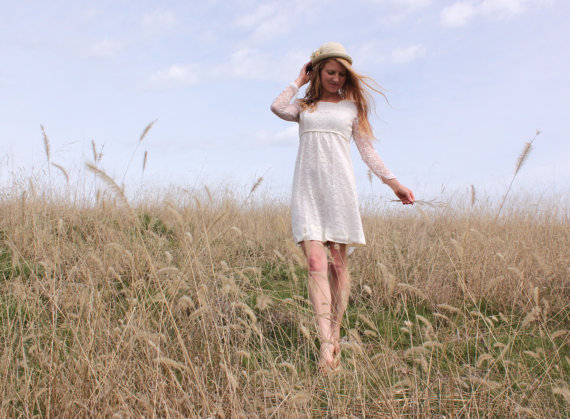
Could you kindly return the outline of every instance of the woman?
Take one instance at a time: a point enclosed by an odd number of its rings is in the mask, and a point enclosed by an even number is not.
[[[340,327],[342,318],[347,307],[350,283],[347,267],[347,247],[366,245],[359,210],[354,173],[351,163],[349,141],[353,139],[364,161],[375,174],[392,189],[403,204],[414,204],[413,192],[402,185],[386,167],[371,144],[373,138],[372,129],[368,120],[371,98],[365,87],[382,94],[371,86],[367,78],[356,73],[352,68],[352,59],[341,44],[331,41],[320,47],[303,67],[298,78],[277,97],[271,106],[271,110],[281,118],[285,120],[298,122],[300,140],[293,181],[292,202],[292,221],[294,240],[301,245],[307,258],[309,273],[309,295],[316,314],[320,341],[320,367],[325,370],[338,368],[340,361]],[[305,98],[291,102],[300,87],[309,82]],[[329,248],[331,259],[329,264],[325,246]]]

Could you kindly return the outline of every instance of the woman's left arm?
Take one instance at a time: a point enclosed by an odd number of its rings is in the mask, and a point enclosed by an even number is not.
[[[362,135],[361,131],[359,129],[357,120],[355,120],[353,124],[353,138],[359,152],[363,160],[373,173],[381,179],[383,183],[387,184],[394,192],[404,205],[414,203],[415,199],[412,191],[400,183],[396,177],[386,166],[374,148],[370,139]]]

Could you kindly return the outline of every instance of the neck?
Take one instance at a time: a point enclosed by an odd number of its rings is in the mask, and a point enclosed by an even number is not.
[[[327,101],[336,102],[342,100],[342,98],[340,94],[338,92],[336,93],[322,92],[320,97],[319,100],[322,101]]]

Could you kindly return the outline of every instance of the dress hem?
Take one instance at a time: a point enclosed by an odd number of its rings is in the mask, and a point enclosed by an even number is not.
[[[295,238],[294,241],[295,239],[296,244],[300,246],[302,242],[307,241],[318,241],[324,243],[332,242],[346,245],[349,247],[365,247],[367,243],[355,242],[348,241],[345,239],[323,238],[308,237],[306,237],[299,240]]]

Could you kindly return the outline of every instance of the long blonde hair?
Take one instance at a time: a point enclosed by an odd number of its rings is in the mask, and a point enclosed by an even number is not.
[[[373,91],[381,95],[387,101],[386,95],[383,93],[382,89],[372,78],[360,74],[356,72],[348,61],[342,58],[332,58],[320,62],[315,65],[311,74],[309,84],[304,98],[299,100],[299,104],[303,110],[307,109],[311,110],[314,109],[321,96],[321,70],[328,61],[333,59],[340,63],[347,71],[347,75],[346,80],[340,92],[342,99],[352,100],[356,104],[358,124],[362,134],[371,139],[375,138],[368,118],[370,113],[371,107],[374,107],[374,101],[369,91]]]

